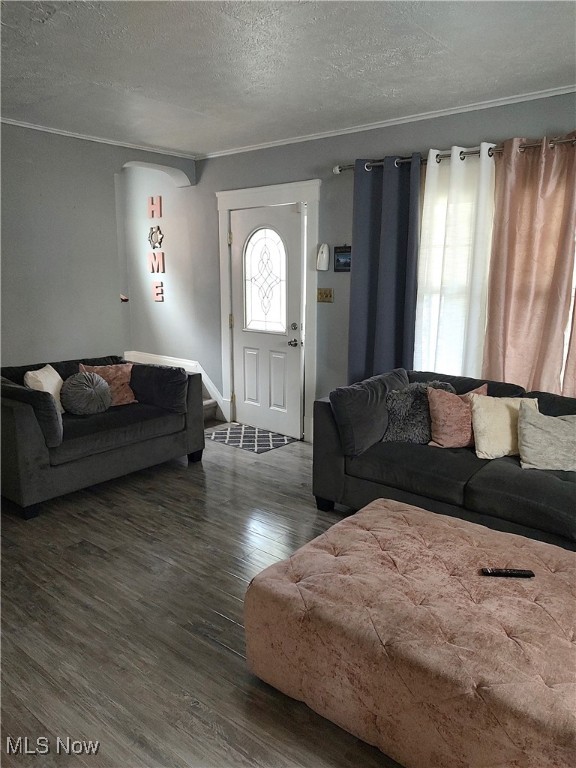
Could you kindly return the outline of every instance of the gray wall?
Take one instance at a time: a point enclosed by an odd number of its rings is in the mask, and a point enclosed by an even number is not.
[[[114,199],[114,176],[128,160],[144,160],[186,169],[186,161],[6,126],[2,130],[3,146],[3,363],[14,364],[135,349],[198,360],[217,386],[221,387],[220,348],[220,319],[217,191],[321,178],[320,240],[332,246],[351,242],[353,172],[333,176],[332,167],[362,157],[372,158],[457,145],[473,146],[484,140],[498,142],[512,136],[532,137],[562,134],[574,129],[574,96],[566,95],[398,125],[386,128],[199,161],[196,165],[197,185],[188,189],[190,249],[194,278],[186,277],[189,306],[187,317],[179,317],[177,325],[164,328],[162,336],[172,334],[172,348],[139,349],[133,342],[127,323],[128,311],[119,304],[118,294],[126,279],[126,263],[118,264]],[[331,271],[319,274],[319,287],[334,287],[335,303],[318,305],[318,395],[346,381],[349,275]],[[132,317],[133,329],[140,320]]]
[[[320,223],[319,240],[333,246],[351,242],[353,177],[352,170],[336,176],[332,173],[333,165],[351,163],[357,158],[379,158],[389,154],[409,154],[414,151],[426,152],[431,148],[445,149],[453,145],[476,146],[482,141],[498,142],[513,136],[538,138],[544,135],[558,135],[574,130],[575,103],[573,94],[415,122],[364,132],[210,159],[197,163],[198,184],[191,192],[197,252],[205,255],[208,281],[216,292],[218,281],[218,260],[216,191],[318,178],[322,180],[320,195]],[[349,290],[349,274],[332,272],[333,258],[329,271],[318,274],[319,287],[334,287],[334,304],[319,304],[317,308],[318,328],[318,361],[317,394],[323,395],[346,382]],[[220,343],[214,326],[206,330],[211,343]],[[214,371],[207,370],[215,380],[220,381]]]
[[[191,235],[189,217],[191,187],[178,187],[167,173],[149,168],[131,167],[123,170],[118,179],[117,187],[120,217],[124,223],[130,323],[130,350],[194,360],[197,349],[195,340],[203,336],[204,318],[199,315],[198,301],[190,301],[191,295],[198,293],[199,271],[196,267],[197,256]],[[152,272],[148,260],[151,249],[148,240],[149,228],[155,225],[159,225],[164,237],[159,253],[163,253],[165,271],[161,273]],[[162,218],[148,218],[147,201],[151,197],[162,199]],[[163,282],[163,301],[154,301],[152,289],[154,282]],[[214,357],[219,360],[220,350],[216,349]]]
[[[86,141],[2,124],[2,361],[5,366],[104,354],[122,354],[129,346],[128,305],[120,305],[119,293],[126,290],[124,267],[119,261],[115,191],[115,177],[126,162],[159,163],[184,171],[193,183],[196,177],[193,161]]]

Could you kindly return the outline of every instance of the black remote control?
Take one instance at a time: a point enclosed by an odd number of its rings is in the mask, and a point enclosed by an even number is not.
[[[500,577],[530,578],[535,576],[535,574],[532,570],[526,569],[502,568],[492,568],[486,567],[481,569],[482,574],[487,576]]]

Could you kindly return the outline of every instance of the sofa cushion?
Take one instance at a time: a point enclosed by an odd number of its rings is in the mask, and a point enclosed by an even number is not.
[[[576,471],[576,414],[561,416],[547,416],[527,407],[523,401],[520,406],[518,421],[518,440],[521,468],[526,469],[548,469],[553,470]]]
[[[340,387],[332,391],[329,396],[330,401],[339,432],[344,456],[358,456],[383,437],[388,424],[388,412],[386,406],[386,394],[390,391],[403,388],[409,383],[405,369],[400,368],[345,387]]]
[[[57,465],[109,450],[161,436],[181,431],[185,428],[185,419],[183,415],[168,412],[158,407],[139,403],[134,403],[129,405],[112,407],[103,413],[87,417],[63,414],[64,438],[61,445],[50,450],[50,464]]]
[[[346,459],[346,474],[359,478],[430,498],[457,505],[463,505],[466,484],[487,462],[477,457],[473,450],[463,448],[457,449],[436,447],[411,443],[378,442],[359,457]]]
[[[53,396],[47,392],[32,389],[15,383],[9,379],[1,377],[1,396],[30,405],[33,409],[47,446],[51,448],[61,444],[63,437],[63,424],[62,415]]]
[[[126,405],[137,401],[130,386],[130,380],[133,363],[123,363],[110,365],[94,366],[81,363],[79,366],[81,372],[87,372],[96,374],[104,379],[109,386],[113,406]]]
[[[410,384],[402,390],[390,392],[386,396],[386,405],[389,417],[388,426],[382,438],[386,442],[403,442],[425,444],[429,443],[431,439],[431,418],[427,392],[429,388],[436,388],[454,392],[453,386],[445,382],[432,381],[427,383],[414,383]]]
[[[130,386],[136,398],[140,402],[156,405],[170,411],[177,413],[186,413],[187,407],[187,400],[188,377],[186,371],[182,368],[144,364],[134,364],[131,371]]]
[[[96,374],[82,371],[69,377],[61,387],[61,398],[65,411],[76,415],[85,416],[100,413],[107,410],[111,406],[112,398],[109,385],[102,377]]]
[[[507,520],[525,526],[555,534],[576,542],[576,472],[569,472],[546,470],[522,470],[518,457],[504,457],[487,462],[471,478],[466,487],[464,497],[464,506],[473,511]]]
[[[426,382],[434,380],[445,381],[451,383],[454,387],[456,394],[465,394],[485,383],[488,383],[488,395],[494,397],[501,397],[503,396],[512,397],[524,395],[525,389],[519,385],[497,381],[460,376],[432,372],[412,371],[408,371],[408,377],[410,382]]]
[[[576,414],[576,398],[563,396],[551,393],[538,391],[527,392],[525,397],[534,398],[538,399],[539,413],[549,416],[558,416]]]

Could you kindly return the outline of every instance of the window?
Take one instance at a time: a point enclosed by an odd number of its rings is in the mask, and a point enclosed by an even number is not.
[[[488,271],[492,230],[494,186],[494,161],[487,151],[491,145],[482,143],[479,155],[468,156],[462,147],[452,147],[450,158],[436,162],[437,150],[429,153],[424,197],[419,262],[414,365],[415,369],[476,377],[481,375],[485,326]]]
[[[280,235],[272,228],[260,228],[251,234],[246,243],[244,249],[244,330],[282,333],[286,333],[286,251]]]

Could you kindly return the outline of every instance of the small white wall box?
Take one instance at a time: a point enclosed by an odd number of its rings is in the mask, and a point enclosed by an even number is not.
[[[317,257],[317,271],[327,271],[329,268],[330,252],[328,244],[324,243],[319,246]]]
[[[351,268],[351,246],[347,245],[342,246],[334,246],[334,272],[349,272]]]

